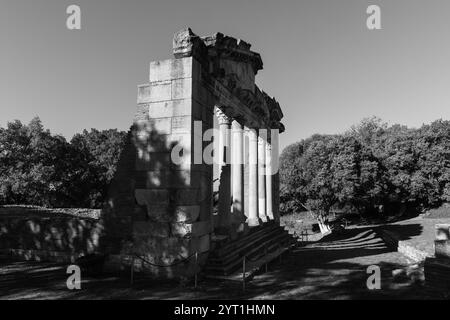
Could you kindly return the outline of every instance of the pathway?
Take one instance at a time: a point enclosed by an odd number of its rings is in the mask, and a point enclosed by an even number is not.
[[[65,266],[50,264],[23,262],[12,263],[0,260],[0,299],[102,299],[107,298],[130,299],[252,299],[422,299],[431,297],[420,283],[415,283],[405,276],[393,276],[393,272],[398,274],[409,262],[400,254],[389,250],[371,228],[348,229],[345,235],[339,236],[332,235],[323,239],[317,243],[295,249],[284,256],[281,262],[277,261],[269,266],[269,272],[258,275],[247,286],[246,292],[242,292],[240,283],[200,281],[200,289],[193,290],[190,283],[186,284],[142,281],[131,289],[127,278],[106,277],[83,279],[81,291],[69,291],[66,287]],[[367,268],[370,264],[381,267],[381,290],[368,290],[366,286]]]

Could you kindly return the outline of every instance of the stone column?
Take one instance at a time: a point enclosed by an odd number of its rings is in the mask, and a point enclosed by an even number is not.
[[[231,123],[231,119],[226,115],[220,109],[216,107],[215,111],[218,119],[220,135],[219,138],[219,153],[220,182],[219,189],[218,220],[217,233],[222,234],[228,234],[229,228],[231,224],[231,168],[230,161]]]
[[[274,220],[273,209],[272,185],[272,153],[271,140],[269,137],[266,143],[266,178],[265,176],[266,182],[266,213],[267,217],[271,220]]]
[[[258,139],[256,129],[249,128],[246,130],[249,140],[249,164],[248,162],[249,169],[248,188],[249,194],[248,199],[249,203],[248,208],[248,218],[247,222],[250,227],[259,226],[258,211],[258,170],[257,166],[258,150]]]
[[[272,207],[274,219],[278,222],[280,218],[279,211],[279,129],[275,129],[271,131],[271,151],[272,155],[271,160],[272,184]]]
[[[265,173],[266,175],[265,168],[266,143],[267,135],[267,131],[260,129],[258,139],[258,215],[262,222],[267,222],[266,209],[266,194]]]
[[[243,126],[238,121],[234,120],[232,123],[232,182],[232,197],[233,201],[232,214],[232,222],[239,226],[246,220],[244,213],[244,149],[243,130]]]

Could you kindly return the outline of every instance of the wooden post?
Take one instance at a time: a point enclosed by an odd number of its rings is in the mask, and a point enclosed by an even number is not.
[[[246,256],[244,256],[243,259],[243,279],[242,277],[243,282],[242,287],[243,285],[243,290],[245,293],[245,284],[246,278],[245,280],[246,273],[245,275],[246,271]]]
[[[196,252],[195,255],[195,273],[194,284],[194,288],[197,289],[197,284],[198,278],[197,274],[198,266],[198,252]]]

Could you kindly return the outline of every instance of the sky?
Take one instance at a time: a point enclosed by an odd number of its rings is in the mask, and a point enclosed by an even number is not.
[[[47,129],[70,138],[77,132],[90,128],[127,130],[131,124],[136,107],[137,85],[148,82],[148,66],[150,61],[172,58],[172,39],[175,32],[187,26],[200,36],[220,32],[252,43],[252,50],[261,53],[265,68],[257,74],[257,85],[279,101],[284,113],[286,132],[281,135],[281,148],[316,133],[342,133],[365,117],[376,116],[391,124],[398,123],[416,127],[440,118],[450,119],[450,18],[450,1],[446,0],[238,0],[171,0],[155,1],[131,0],[0,0],[0,127],[17,118],[26,123],[38,115]],[[67,30],[66,25],[66,7],[74,3],[81,7],[81,30]],[[381,7],[381,30],[368,30],[366,9],[371,3]]]

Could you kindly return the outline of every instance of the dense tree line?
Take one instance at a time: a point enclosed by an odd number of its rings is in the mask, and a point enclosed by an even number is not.
[[[306,208],[313,211],[318,215],[325,216],[332,211],[344,207],[360,215],[371,214],[395,215],[400,207],[407,207],[420,209],[437,206],[444,202],[450,201],[450,121],[439,120],[417,129],[412,129],[399,125],[389,126],[376,118],[369,118],[342,134],[334,135],[316,135],[288,146],[283,152],[280,159],[281,197],[281,209],[283,213],[302,211]]]
[[[52,135],[50,131],[44,128],[39,118],[34,118],[27,126],[19,121],[9,122],[5,128],[0,128],[0,204],[21,204],[40,205],[50,207],[85,207],[96,208],[101,207],[105,196],[108,184],[113,176],[127,132],[115,130],[108,130],[100,131],[93,129],[89,132],[85,130],[80,134],[76,134],[69,143],[62,135]]]

